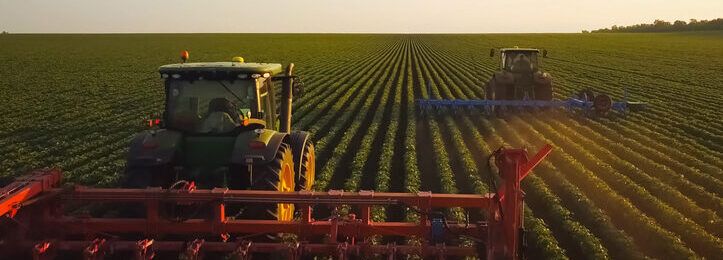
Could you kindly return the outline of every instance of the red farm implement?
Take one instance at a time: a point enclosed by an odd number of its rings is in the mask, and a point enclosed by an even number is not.
[[[441,258],[461,256],[475,256],[488,259],[520,259],[523,251],[523,193],[519,183],[552,149],[547,145],[529,160],[526,151],[521,149],[505,149],[496,154],[495,163],[499,169],[500,179],[496,193],[474,194],[390,193],[367,191],[352,192],[333,190],[326,192],[303,191],[291,192],[215,189],[196,189],[191,185],[170,189],[157,188],[135,189],[98,188],[61,185],[62,173],[55,169],[38,170],[0,189],[0,215],[4,216],[2,220],[2,240],[0,244],[0,257],[44,259],[59,258],[89,259],[116,258],[155,259],[164,258],[198,259],[202,257],[236,259],[265,258],[270,255],[291,259],[327,256],[337,259],[376,257],[400,258],[406,255],[417,255],[426,258]],[[294,203],[297,216],[291,221],[240,219],[226,215],[226,208],[253,203]],[[372,207],[393,205],[405,207],[420,213],[417,222],[374,222],[371,217]],[[436,210],[455,207],[480,210],[487,220],[470,223],[453,222],[430,213]],[[95,214],[90,210],[80,214],[77,205],[110,205],[133,208],[142,214],[127,217],[119,214],[113,216]],[[190,208],[202,209],[195,217],[180,218],[169,213],[169,208]],[[377,242],[388,236],[413,237],[420,243],[397,244]],[[322,220],[313,219],[314,209],[328,206],[330,213]],[[461,237],[467,237],[469,241],[475,241],[479,246],[459,245],[448,242]]]

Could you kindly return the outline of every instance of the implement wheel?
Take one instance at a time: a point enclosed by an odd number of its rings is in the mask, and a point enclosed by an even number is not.
[[[612,99],[608,96],[604,94],[598,94],[593,100],[593,107],[595,111],[598,115],[604,115],[608,113],[612,107]]]
[[[296,187],[293,155],[289,144],[282,143],[277,152],[274,160],[266,164],[254,168],[254,181],[250,188],[254,190],[273,190],[283,192],[294,192]],[[293,220],[294,214],[294,205],[289,203],[278,203],[275,207],[251,205],[246,209],[253,217],[261,219],[266,219],[271,216],[280,221],[289,221]]]

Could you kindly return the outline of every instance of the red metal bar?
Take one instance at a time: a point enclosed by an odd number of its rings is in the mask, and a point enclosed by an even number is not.
[[[370,255],[374,254],[387,255],[391,252],[395,254],[403,255],[414,254],[424,256],[436,256],[443,250],[445,255],[454,256],[468,256],[476,254],[476,249],[472,247],[467,247],[428,245],[419,246],[405,245],[376,245],[361,243],[355,245],[347,244],[347,252],[353,252],[353,255]],[[138,244],[142,241],[108,241],[106,246],[116,251],[133,251],[137,250],[142,246],[150,246],[156,252],[178,252],[182,254],[189,243],[182,241],[152,241],[152,245],[148,245],[148,240],[143,240],[145,244]],[[335,252],[339,244],[298,243],[298,251],[303,252],[307,255],[322,255],[331,252]],[[248,243],[248,253],[273,253],[282,251],[289,248],[288,245],[280,243]],[[230,253],[239,248],[239,243],[227,242],[204,242],[200,250],[207,252],[228,252]],[[87,247],[93,241],[58,241],[53,246],[60,251],[80,251]]]
[[[523,178],[551,152],[552,147],[546,144],[533,158],[532,160],[528,160],[528,155],[526,149],[504,149],[499,151],[495,158],[495,162],[499,170],[499,173],[503,182],[498,189],[497,194],[497,199],[491,201],[492,206],[490,209],[491,213],[494,217],[487,223],[489,224],[487,254],[487,259],[518,259],[520,256],[520,249],[521,241],[520,232],[523,228],[523,199],[524,195],[520,186]]]
[[[123,202],[145,202],[149,200],[160,200],[168,202],[182,202],[186,203],[197,202],[223,201],[227,204],[232,203],[289,203],[318,205],[323,204],[372,205],[387,205],[402,204],[422,208],[446,208],[453,207],[476,208],[487,208],[490,200],[495,194],[435,194],[423,192],[418,194],[410,193],[384,193],[376,192],[371,195],[365,195],[364,191],[356,192],[350,192],[334,190],[327,192],[310,192],[306,191],[292,192],[263,191],[255,190],[226,190],[226,192],[213,192],[219,188],[212,190],[196,190],[192,192],[178,192],[155,188],[141,189],[93,188],[78,186],[72,191],[63,194],[63,199],[76,201]],[[64,192],[59,189],[54,192]]]
[[[85,218],[64,217],[45,220],[47,224],[55,228],[61,229],[67,234],[82,234],[83,229],[91,230],[98,232],[123,234],[128,233],[148,233],[148,223],[147,219],[95,218]],[[315,221],[308,223],[287,221],[285,222],[273,220],[227,220],[221,227],[229,233],[238,234],[279,233],[296,233],[304,229],[304,235],[327,235],[334,225],[334,221]],[[410,222],[374,222],[367,224],[361,221],[348,222],[338,219],[337,224],[338,236],[363,236],[378,235],[401,236],[426,236],[429,231],[429,225],[424,225],[424,229],[419,229],[419,224]],[[213,234],[215,229],[207,219],[191,219],[183,222],[179,222],[164,220],[158,221],[152,229],[160,234],[194,234],[198,233]],[[487,230],[484,223],[470,224],[462,224],[448,223],[449,230],[458,234],[478,237]]]
[[[58,203],[40,203],[29,208],[38,210],[22,215],[33,219],[33,234],[45,237],[50,234],[57,235],[48,230],[58,231],[64,235],[84,235],[87,240],[98,234],[144,234],[148,237],[162,237],[166,234],[176,234],[197,236],[219,235],[225,241],[233,234],[294,233],[304,239],[322,235],[331,235],[331,239],[325,244],[304,244],[300,245],[251,243],[245,244],[205,242],[187,248],[192,254],[218,246],[241,256],[247,256],[249,252],[261,252],[283,250],[290,252],[315,252],[344,257],[362,252],[396,254],[419,254],[426,257],[452,255],[476,255],[475,249],[450,247],[444,245],[400,246],[376,246],[365,244],[364,238],[374,235],[391,236],[415,236],[430,242],[431,234],[431,220],[427,214],[438,208],[464,207],[488,210],[488,222],[465,224],[446,223],[451,234],[464,235],[481,239],[487,246],[487,259],[519,259],[520,231],[523,226],[523,193],[520,187],[521,180],[550,153],[552,147],[546,146],[529,161],[526,151],[521,149],[500,150],[496,155],[496,162],[503,180],[497,193],[482,194],[433,194],[429,192],[409,193],[379,193],[371,191],[349,192],[334,190],[327,192],[288,192],[215,189],[207,190],[150,188],[144,189],[114,189],[75,187],[75,189],[58,189],[52,187],[59,183],[61,174],[58,170],[41,170],[0,189],[0,213],[14,215],[20,205],[27,205],[39,200],[49,201],[48,198],[59,198],[63,201],[84,201],[102,203],[134,202],[145,206],[146,214],[145,218],[99,218],[66,216],[62,211],[54,210],[49,205]],[[226,204],[245,204],[250,203],[295,203],[302,211],[301,221],[249,220],[236,220],[225,217]],[[420,213],[419,222],[373,222],[370,217],[371,206],[402,205],[413,208]],[[162,217],[162,207],[173,205],[211,205],[210,215],[203,219],[191,219],[180,222]],[[184,249],[173,241],[159,242],[147,239],[136,242],[118,242],[117,247],[135,250],[139,259],[153,257],[153,251],[167,248]],[[336,208],[348,205],[359,210],[355,213],[351,213],[347,216],[332,215],[327,221],[312,220],[312,206],[321,204]],[[37,257],[70,243],[62,240],[51,243],[42,243],[35,247]],[[79,249],[85,249],[89,255],[97,255],[102,247],[107,247],[107,242],[94,246],[85,241]],[[337,238],[347,242],[339,244]]]
[[[14,182],[6,186],[0,188],[0,216],[8,215],[10,217],[14,216],[23,203],[39,195],[40,194],[49,190],[60,182],[62,175],[60,170],[56,169],[47,169],[45,170],[37,170],[28,175],[17,178]]]
[[[539,151],[533,156],[534,157],[525,163],[525,164],[520,170],[521,177],[520,180],[524,179],[534,167],[536,167],[546,156],[550,154],[552,150],[552,146],[548,144],[547,144]]]

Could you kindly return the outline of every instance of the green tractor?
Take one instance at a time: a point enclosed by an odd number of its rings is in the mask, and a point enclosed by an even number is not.
[[[204,188],[225,187],[233,189],[273,190],[287,192],[313,189],[315,174],[315,159],[314,146],[307,132],[291,130],[292,96],[301,92],[303,87],[293,74],[293,63],[283,69],[281,64],[271,63],[244,63],[242,57],[236,57],[230,62],[184,63],[189,55],[185,51],[182,55],[183,63],[160,66],[159,71],[164,82],[166,98],[165,107],[161,118],[149,121],[152,129],[141,132],[131,142],[123,181],[123,187],[132,188],[158,187],[175,188],[182,179]],[[293,204],[279,204],[272,215],[279,220],[292,220],[294,213]]]
[[[538,61],[540,49],[522,48],[515,47],[513,48],[503,48],[499,50],[500,54],[500,70],[494,73],[492,78],[487,83],[485,89],[486,99],[491,100],[541,100],[550,101],[553,97],[552,76],[548,73],[541,71]],[[495,49],[490,49],[490,57],[495,56]],[[548,56],[546,50],[542,50],[542,57]]]

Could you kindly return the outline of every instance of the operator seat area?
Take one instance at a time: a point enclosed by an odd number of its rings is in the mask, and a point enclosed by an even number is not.
[[[199,132],[204,133],[223,133],[231,131],[240,125],[240,117],[233,104],[227,98],[214,98],[209,103],[207,115],[204,118],[200,126]]]
[[[524,54],[520,53],[514,59],[511,67],[511,71],[515,76],[515,95],[516,99],[532,98],[533,72],[533,67],[531,62],[528,56]]]

